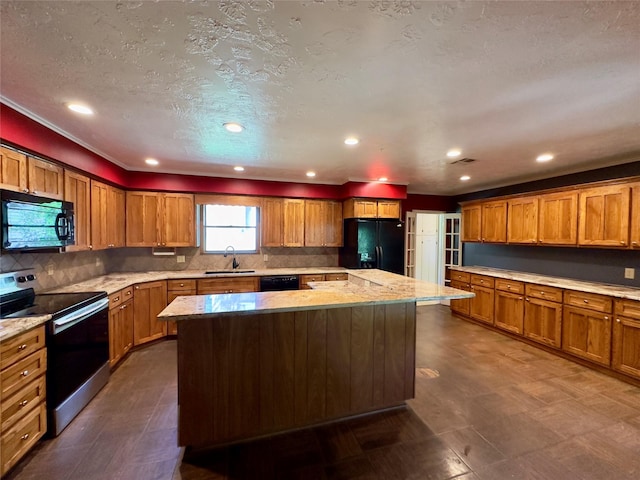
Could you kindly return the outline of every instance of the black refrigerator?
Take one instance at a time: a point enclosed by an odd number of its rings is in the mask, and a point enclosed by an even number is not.
[[[399,274],[404,275],[404,233],[403,224],[397,219],[354,219],[344,219],[344,245],[340,250],[340,265],[346,268],[375,268]]]

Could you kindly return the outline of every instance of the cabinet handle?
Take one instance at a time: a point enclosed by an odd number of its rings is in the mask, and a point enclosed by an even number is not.
[[[626,243],[624,240],[622,240],[619,242],[623,245],[627,244]]]
[[[636,241],[632,241],[632,245],[638,245],[638,242]]]
[[[34,190],[35,191],[30,192],[33,194],[36,195],[38,194],[38,192]]]
[[[128,305],[123,305],[119,308],[122,310],[126,308],[127,306]]]
[[[530,302],[530,299],[528,298],[526,298],[525,301]]]
[[[137,286],[135,288],[136,290],[140,290],[138,289],[141,287]]]
[[[621,323],[621,320],[618,318],[616,318],[616,322],[619,323]]]
[[[27,405],[28,404],[28,400],[24,400],[20,402],[19,402],[18,406],[21,408]]]
[[[116,297],[112,300],[115,302],[119,301],[120,299],[119,295],[118,297]]]
[[[586,304],[590,303],[589,302],[587,299],[583,299],[583,302]]]
[[[604,316],[604,320],[608,320],[610,318],[608,316]]]
[[[22,351],[26,349],[27,347],[27,345],[25,344],[21,344],[23,345],[18,346],[18,351]]]
[[[28,439],[29,438],[29,434],[27,433],[21,436],[21,440],[23,440],[23,441]]]
[[[131,291],[127,291],[126,294],[127,295],[131,295],[132,292]]]
[[[22,191],[25,193],[29,193],[29,189],[28,188],[24,188]]]
[[[23,377],[26,377],[29,373],[29,371],[27,370],[24,371],[20,373],[22,374],[19,374]]]
[[[546,292],[542,291],[541,290],[540,295],[544,296],[546,294],[544,293]]]

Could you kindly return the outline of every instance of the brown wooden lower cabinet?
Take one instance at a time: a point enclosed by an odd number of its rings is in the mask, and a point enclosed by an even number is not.
[[[640,302],[629,300],[615,300],[615,319],[613,325],[612,367],[616,370],[635,377],[640,378]]]
[[[216,445],[306,426],[400,404],[414,396],[415,356],[415,302],[339,308],[194,319],[178,322],[178,352],[179,444],[200,447]]]
[[[612,321],[611,314],[603,313],[592,310],[565,305],[563,313],[562,338],[562,349],[569,353],[609,367],[611,363],[611,337]]]
[[[450,306],[451,310],[459,314],[467,316],[469,315],[470,307],[470,298],[464,298],[462,299],[454,299],[450,300]],[[451,287],[454,288],[467,291],[470,291],[470,285],[469,283],[452,280],[450,284]]]
[[[470,288],[471,292],[475,293],[475,297],[470,298],[470,310],[469,314],[471,318],[493,325],[494,321],[494,289],[491,287],[486,287],[472,284]]]
[[[158,321],[157,316],[167,305],[167,281],[148,282],[134,285],[134,345],[139,345],[166,336],[167,328],[167,321]]]
[[[251,292],[255,292],[259,290],[259,277],[238,277],[234,278],[217,278],[201,279],[197,280],[197,295],[210,294],[233,293]]]
[[[132,298],[109,310],[109,338],[110,366],[113,367],[126,355],[133,345],[134,333],[134,311],[133,298]]]
[[[515,294],[496,290],[495,295],[495,326],[518,334],[523,334],[524,310],[524,298],[522,294]]]
[[[557,348],[561,348],[562,322],[562,304],[539,299],[532,297],[526,297],[525,302],[523,330],[524,336],[532,340]]]

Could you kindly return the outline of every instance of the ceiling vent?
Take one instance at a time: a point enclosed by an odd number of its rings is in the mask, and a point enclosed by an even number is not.
[[[465,164],[472,163],[476,161],[475,159],[465,157],[451,162],[452,166],[454,164]]]

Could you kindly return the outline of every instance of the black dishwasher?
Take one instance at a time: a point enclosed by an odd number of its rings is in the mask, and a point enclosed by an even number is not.
[[[299,279],[298,275],[280,275],[276,276],[264,276],[260,278],[260,292],[270,291],[299,290]]]

